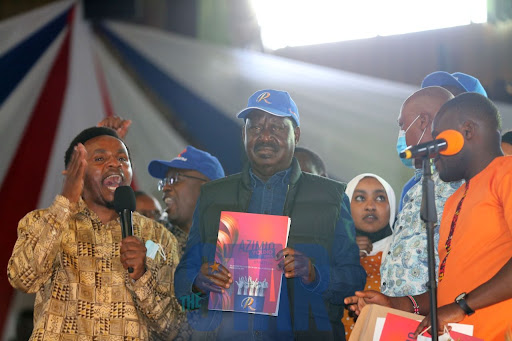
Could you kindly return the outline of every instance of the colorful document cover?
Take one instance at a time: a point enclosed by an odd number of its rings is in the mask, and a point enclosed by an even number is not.
[[[277,316],[278,312],[283,271],[278,268],[278,263],[275,258],[277,252],[286,247],[291,219],[286,216],[282,216],[222,211],[220,220],[215,261],[226,267],[231,273],[233,280],[231,287],[222,294],[210,292],[209,309],[214,310],[232,311]]]

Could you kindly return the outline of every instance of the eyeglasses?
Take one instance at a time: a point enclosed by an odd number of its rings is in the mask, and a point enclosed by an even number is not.
[[[167,177],[158,181],[158,191],[162,191],[165,186],[168,185],[174,185],[181,181],[180,177],[188,178],[202,181],[207,182],[208,180],[203,178],[187,175],[179,173],[176,173],[170,177]]]

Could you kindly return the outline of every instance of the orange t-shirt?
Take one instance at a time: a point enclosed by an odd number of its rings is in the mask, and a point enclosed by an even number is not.
[[[482,171],[473,177],[469,182],[469,189],[461,207],[457,223],[452,237],[451,250],[446,261],[444,277],[438,284],[438,306],[450,304],[462,292],[469,292],[490,279],[512,258],[512,156],[496,158]],[[496,340],[504,341],[505,332],[512,327],[512,298],[494,305],[478,310],[471,316],[465,318],[461,323],[474,325],[474,335],[487,341]],[[440,264],[447,254],[445,246],[449,233],[454,213],[467,185],[463,184],[445,203],[440,229],[439,250]]]

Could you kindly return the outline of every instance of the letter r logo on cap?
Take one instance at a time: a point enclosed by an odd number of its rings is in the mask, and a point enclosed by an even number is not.
[[[259,102],[263,100],[264,101],[266,102],[264,103],[270,104],[272,103],[266,100],[266,99],[270,97],[270,93],[269,92],[265,92],[261,94],[260,94],[257,99],[257,102]]]

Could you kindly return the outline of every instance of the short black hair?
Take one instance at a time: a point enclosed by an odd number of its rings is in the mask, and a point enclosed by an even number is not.
[[[104,127],[91,127],[86,129],[81,132],[73,139],[65,153],[64,161],[66,170],[71,158],[73,153],[74,147],[80,143],[85,144],[89,140],[99,136],[111,136],[120,140],[124,144],[127,149],[129,158],[131,161],[129,149],[126,145],[118,135],[116,131],[110,128]]]
[[[474,92],[466,92],[455,97],[447,102],[439,109],[438,116],[442,116],[449,110],[455,110],[457,113],[459,118],[466,116],[481,120],[487,123],[488,127],[492,129],[501,130],[501,117],[498,108],[486,97]]]
[[[294,153],[295,156],[298,153],[302,153],[306,155],[310,160],[313,165],[320,173],[327,174],[325,163],[323,161],[320,156],[311,150],[304,147],[296,147]]]
[[[501,141],[506,143],[512,145],[512,131],[508,131],[502,135]]]

